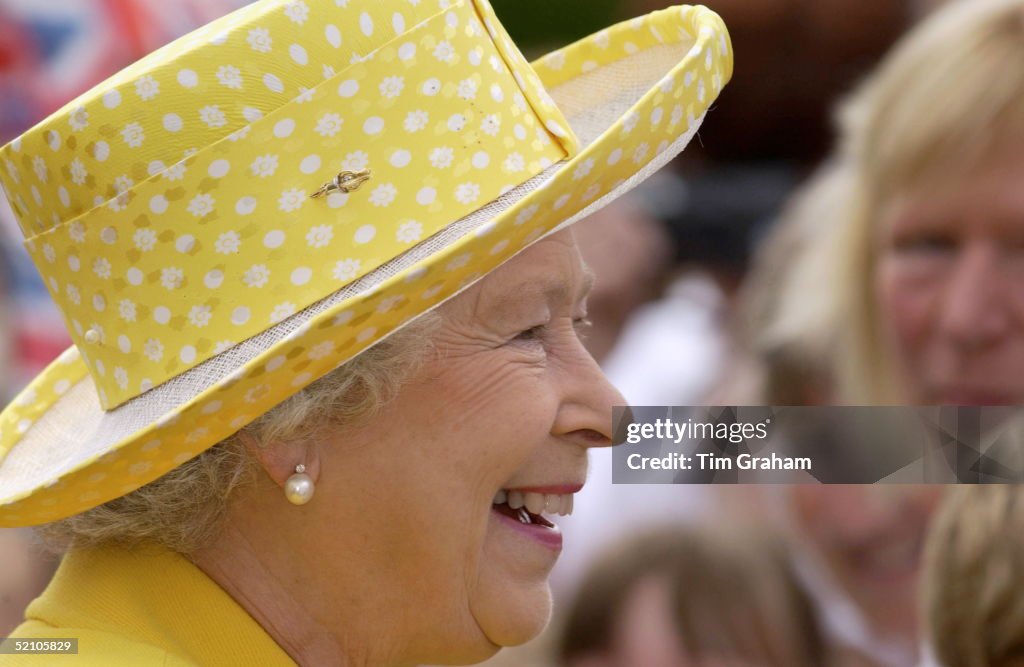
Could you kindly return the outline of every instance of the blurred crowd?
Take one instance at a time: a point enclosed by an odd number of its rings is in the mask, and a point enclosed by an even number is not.
[[[575,230],[598,280],[591,298],[588,347],[626,398],[635,405],[728,405],[893,404],[1020,405],[1024,396],[1024,144],[1024,0],[704,0],[731,28],[737,74],[683,158]],[[808,486],[783,487],[612,486],[610,451],[592,454],[592,474],[565,526],[568,546],[554,574],[556,616],[550,629],[534,643],[495,657],[493,665],[585,667],[898,667],[924,665],[1013,667],[1024,663],[1024,499],[1016,487]],[[8,141],[81,91],[182,33],[246,3],[241,0],[0,0],[0,144]],[[0,196],[0,394],[5,401],[70,342],[26,254],[6,204]],[[534,57],[610,22],[664,7],[664,0],[492,0],[515,39]],[[33,548],[30,533],[0,530],[0,636],[17,624],[26,603],[43,587],[55,564]]]

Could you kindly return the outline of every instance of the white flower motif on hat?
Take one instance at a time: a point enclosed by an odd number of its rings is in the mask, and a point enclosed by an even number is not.
[[[15,165],[10,159],[4,161],[8,172],[13,181],[17,184],[20,184],[20,178],[19,173]]]
[[[155,363],[159,362],[163,358],[164,352],[164,346],[159,340],[151,338],[147,340],[144,346],[144,355],[151,361]]]
[[[525,160],[521,154],[517,152],[512,152],[503,163],[503,169],[508,172],[515,173],[523,171],[526,167]]]
[[[500,118],[494,114],[488,114],[483,120],[481,124],[481,130],[486,134],[490,136],[494,136],[499,132],[501,123]]]
[[[147,252],[153,249],[157,240],[157,235],[152,229],[144,228],[136,231],[132,238],[135,245],[140,251]]]
[[[333,352],[335,345],[333,341],[326,341],[310,348],[308,355],[310,359],[315,360],[323,359],[328,356]]]
[[[134,148],[142,145],[145,135],[143,127],[138,123],[131,123],[124,128],[121,133],[124,140],[128,145],[130,147]]]
[[[136,81],[136,92],[142,100],[147,101],[159,94],[160,86],[159,82],[150,75],[148,75],[141,78]]]
[[[408,132],[412,133],[417,132],[425,128],[429,120],[429,114],[425,111],[421,110],[417,110],[408,113],[404,122],[404,129]]]
[[[405,297],[401,295],[396,295],[394,296],[388,297],[382,300],[376,309],[377,313],[381,314],[389,312],[404,301],[405,301]]]
[[[573,180],[581,180],[590,174],[594,166],[594,158],[589,158],[578,165],[573,174]]]
[[[137,308],[135,303],[128,299],[122,299],[119,304],[119,314],[120,318],[128,322],[135,322],[137,317]]]
[[[81,297],[79,289],[74,285],[69,284],[66,289],[66,293],[68,298],[72,303],[76,305],[80,305],[81,301]]]
[[[369,155],[363,151],[354,151],[356,152],[348,153],[342,163],[343,170],[356,171],[362,171],[369,165]]]
[[[187,209],[193,216],[201,218],[213,212],[215,204],[215,200],[211,194],[200,194],[192,199]]]
[[[334,234],[333,229],[330,225],[321,225],[312,228],[306,235],[306,240],[308,245],[313,248],[320,248],[325,247],[330,244]]]
[[[111,264],[109,260],[105,258],[98,258],[93,265],[93,271],[98,277],[105,280],[110,278],[111,272]]]
[[[127,387],[128,383],[128,374],[125,368],[119,366],[115,368],[114,374],[115,380],[120,388],[123,390]]]
[[[249,389],[246,393],[244,397],[245,402],[250,403],[255,403],[265,396],[270,392],[270,387],[265,384],[261,384]]]
[[[177,163],[166,169],[163,173],[163,178],[170,181],[177,181],[183,179],[187,169],[183,161]]]
[[[333,276],[336,280],[348,282],[356,278],[359,273],[361,265],[360,260],[352,259],[345,259],[337,263],[333,270]]]
[[[251,266],[243,276],[243,281],[248,287],[261,288],[266,285],[269,279],[270,273],[269,269],[263,264]]]
[[[201,108],[199,112],[201,120],[211,128],[214,129],[222,127],[227,124],[226,116],[220,109],[218,105],[211,105]]]
[[[451,63],[455,57],[455,49],[446,39],[437,44],[433,52],[434,57],[442,62]]]
[[[448,129],[454,132],[461,132],[465,128],[466,122],[466,117],[462,114],[455,114],[450,116],[448,122]]]
[[[279,156],[272,154],[267,154],[256,158],[250,167],[253,175],[262,178],[272,177],[278,168],[279,160]]]
[[[51,244],[48,243],[43,246],[43,253],[46,260],[51,264],[55,262],[56,256],[56,251]]]
[[[340,130],[344,120],[336,113],[328,113],[321,117],[318,121],[315,131],[323,137],[334,137]]]
[[[301,208],[305,202],[307,193],[303,190],[294,188],[284,191],[279,199],[279,209],[284,212],[292,212]]]
[[[533,204],[522,210],[517,216],[515,222],[516,225],[522,225],[532,219],[539,209],[539,205]]]
[[[397,194],[397,189],[392,183],[387,183],[379,186],[374,189],[369,199],[371,204],[378,207],[385,207],[390,205],[394,200]]]
[[[286,302],[275,307],[271,314],[270,319],[271,323],[275,324],[284,320],[293,315],[296,311],[296,306],[290,302]]]
[[[177,267],[168,267],[161,270],[161,285],[168,290],[174,290],[180,288],[184,280],[184,274],[183,270]]]
[[[406,243],[413,243],[419,241],[422,236],[422,224],[414,219],[401,224],[397,232],[397,238],[399,242]]]
[[[75,243],[83,243],[85,240],[86,232],[84,224],[80,221],[73,221],[68,227],[68,234]]]
[[[88,113],[84,106],[78,106],[71,114],[69,118],[69,122],[73,130],[77,132],[85,129],[88,125],[89,114]]]
[[[209,323],[212,315],[210,305],[196,305],[191,308],[188,315],[188,319],[191,325],[200,328],[206,327]]]
[[[252,48],[258,52],[265,53],[271,51],[272,47],[272,39],[268,29],[264,28],[255,28],[248,31],[247,41]]]
[[[400,76],[391,76],[384,79],[379,87],[381,95],[390,99],[400,95],[404,88],[404,78]]]
[[[48,168],[43,158],[39,156],[35,156],[32,161],[33,165],[33,170],[39,181],[46,183],[48,180]]]
[[[227,139],[232,142],[236,142],[246,138],[251,130],[251,126],[245,126],[228,135]]]
[[[471,253],[464,253],[450,261],[446,267],[446,271],[455,271],[461,269],[468,263],[472,256]]]
[[[291,0],[285,7],[285,14],[295,23],[302,25],[308,20],[310,11],[308,5],[302,0]]]
[[[241,72],[237,67],[230,65],[224,65],[219,67],[216,73],[216,77],[221,84],[232,89],[242,89],[242,83]]]
[[[235,346],[235,342],[230,340],[224,340],[219,342],[215,345],[213,350],[213,354],[219,354]]]
[[[299,104],[303,104],[312,101],[314,96],[315,90],[300,85],[299,89],[300,93],[293,101]]]
[[[452,148],[448,147],[439,147],[434,149],[433,149],[429,155],[430,162],[435,168],[444,169],[451,166],[454,156],[454,152]]]
[[[239,234],[232,230],[221,234],[215,242],[214,246],[215,250],[218,254],[234,254],[239,252],[241,243]]]
[[[643,142],[635,148],[632,159],[634,163],[641,164],[648,154],[650,149],[650,147],[647,142]]]
[[[478,88],[478,84],[476,80],[472,78],[467,78],[459,82],[457,89],[457,93],[460,98],[468,100],[472,100],[476,98]]]
[[[681,105],[676,105],[673,110],[670,118],[672,126],[678,125],[682,119],[684,114],[683,109]]]
[[[336,71],[334,67],[330,65],[324,64],[322,70],[322,75],[325,80],[330,80],[336,76]],[[354,55],[355,62],[358,62],[358,55]]]
[[[455,197],[461,204],[469,204],[477,200],[480,195],[480,186],[475,183],[462,183],[456,189]]]
[[[629,134],[634,130],[638,123],[640,118],[638,113],[635,111],[631,111],[622,119],[623,131],[624,134]]]
[[[80,158],[75,157],[70,164],[70,173],[72,182],[78,185],[83,185],[85,182],[88,175],[88,172],[84,164]]]
[[[126,175],[121,175],[114,180],[114,188],[118,195],[126,194],[134,185],[133,179]]]

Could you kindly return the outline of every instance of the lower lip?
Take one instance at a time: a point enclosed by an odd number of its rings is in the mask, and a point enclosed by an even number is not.
[[[510,527],[518,531],[523,535],[530,538],[543,546],[556,552],[560,552],[563,544],[563,538],[558,526],[551,528],[538,524],[525,524],[515,518],[506,515],[492,509],[492,517],[503,522]]]

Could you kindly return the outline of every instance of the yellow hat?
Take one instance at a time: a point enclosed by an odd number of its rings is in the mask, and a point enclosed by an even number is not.
[[[732,51],[719,16],[703,7],[675,7],[608,28],[529,65],[499,23],[487,0],[261,0],[159,50],[69,104],[0,151],[0,178],[25,235],[25,244],[62,312],[75,343],[0,414],[0,526],[32,525],[67,517],[131,492],[205,450],[411,320],[448,299],[532,243],[609,203],[682,151],[732,72]]]

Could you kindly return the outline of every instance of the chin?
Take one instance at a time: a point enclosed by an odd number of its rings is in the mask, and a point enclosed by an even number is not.
[[[502,586],[503,591],[497,591],[479,603],[473,611],[478,624],[489,641],[497,647],[509,647],[521,645],[537,637],[546,627],[551,617],[552,601],[550,587],[545,577],[544,582],[532,583],[519,583],[513,586]]]

